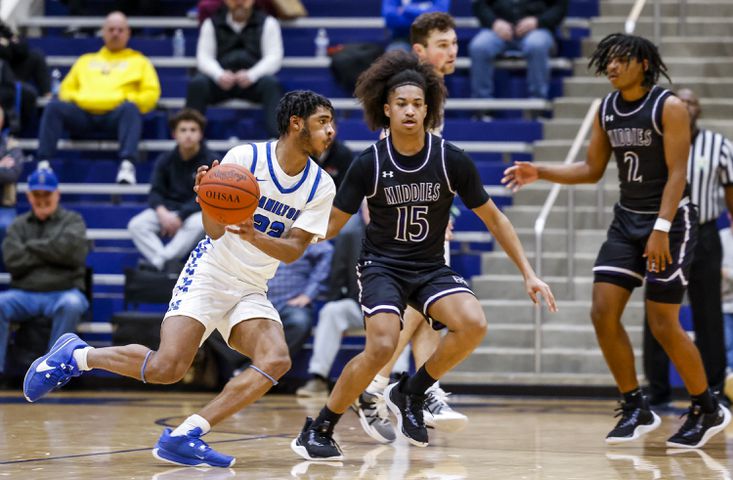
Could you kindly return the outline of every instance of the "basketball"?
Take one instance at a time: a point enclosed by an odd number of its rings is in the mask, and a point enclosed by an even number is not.
[[[252,173],[243,166],[236,164],[221,164],[214,167],[204,176],[199,185],[198,194],[199,203],[203,211],[210,217],[217,222],[224,225],[236,225],[250,218],[253,214],[258,205],[260,194],[258,182]]]

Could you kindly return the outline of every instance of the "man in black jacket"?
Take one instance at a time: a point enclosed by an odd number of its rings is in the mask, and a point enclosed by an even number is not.
[[[471,86],[472,96],[478,98],[491,98],[495,97],[494,86],[494,59],[508,50],[518,50],[527,59],[527,72],[528,94],[530,98],[548,98],[550,76],[549,57],[555,46],[553,34],[566,15],[568,0],[473,0],[473,11],[483,29],[470,41],[469,50],[471,61]]]
[[[179,261],[190,251],[203,236],[203,227],[200,208],[195,200],[196,195],[193,189],[196,172],[201,165],[210,166],[217,155],[209,150],[202,141],[206,120],[197,110],[184,109],[171,118],[170,123],[171,132],[177,144],[171,151],[162,153],[155,163],[151,184],[149,207],[131,219],[128,226],[133,242],[146,260],[158,270],[180,271],[182,265]],[[165,237],[170,237],[170,241],[166,244],[161,240]]]
[[[186,106],[204,113],[207,105],[218,103],[231,98],[240,98],[262,104],[266,130],[268,135],[274,138],[279,136],[276,115],[276,108],[282,94],[280,84],[274,75],[280,70],[283,56],[283,47],[280,27],[277,21],[254,6],[254,0],[225,0],[225,5],[213,16],[202,23],[197,47],[197,65],[199,72],[188,85]]]
[[[88,252],[85,223],[80,215],[59,206],[60,196],[57,179],[52,171],[43,169],[33,172],[28,179],[28,200],[31,206],[31,211],[17,217],[8,229],[2,248],[5,265],[11,277],[10,289],[0,293],[0,374],[4,367],[10,322],[20,322],[41,316],[50,317],[52,321],[49,349],[63,333],[74,331],[82,315],[89,307],[87,299],[81,291],[84,287],[86,257]]]

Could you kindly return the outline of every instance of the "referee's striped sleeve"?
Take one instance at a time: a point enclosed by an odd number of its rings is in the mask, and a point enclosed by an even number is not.
[[[723,138],[720,151],[719,163],[721,183],[724,186],[729,186],[733,184],[733,145],[727,138]]]

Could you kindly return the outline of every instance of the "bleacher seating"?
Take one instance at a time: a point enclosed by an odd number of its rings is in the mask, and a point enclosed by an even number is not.
[[[152,163],[158,153],[172,146],[167,126],[167,112],[182,107],[186,91],[187,76],[193,70],[197,31],[197,22],[185,16],[192,2],[183,0],[162,0],[163,9],[170,18],[132,18],[130,23],[136,29],[130,46],[151,57],[161,79],[162,97],[158,109],[146,115],[141,148],[143,160],[137,169],[140,185],[124,187],[109,185],[118,169],[115,157],[116,142],[97,140],[66,140],[61,143],[59,155],[51,164],[61,179],[62,200],[65,206],[81,213],[86,221],[94,247],[88,261],[94,270],[94,325],[85,325],[82,330],[92,336],[106,333],[111,312],[122,309],[122,270],[137,263],[138,256],[125,229],[130,218],[146,206],[146,194]],[[478,100],[469,99],[467,44],[478,29],[468,1],[455,1],[451,13],[458,18],[459,56],[457,72],[446,80],[450,95],[446,108],[445,136],[466,150],[475,160],[483,181],[501,207],[512,200],[498,186],[501,173],[509,161],[531,159],[532,142],[543,139],[542,125],[535,114],[550,111],[551,102],[524,98],[526,90],[523,60],[499,61],[496,80],[497,100]],[[363,0],[356,9],[353,0],[303,0],[311,16],[282,24],[286,61],[278,76],[286,89],[308,88],[333,98],[338,112],[339,137],[356,152],[368,146],[376,137],[362,122],[358,104],[333,79],[328,69],[328,60],[314,57],[313,40],[318,28],[327,28],[331,44],[384,40],[379,0]],[[48,57],[50,68],[59,68],[64,75],[79,54],[100,49],[101,39],[64,37],[63,30],[70,25],[97,27],[113,2],[109,0],[88,2],[96,17],[68,18],[64,4],[56,0],[45,0],[45,15],[21,20],[18,25],[31,35],[30,44],[42,49]],[[206,132],[210,149],[222,153],[240,142],[266,138],[257,106],[241,101],[233,101],[207,110],[209,125]],[[588,34],[587,18],[598,13],[598,0],[571,0],[569,15],[562,29],[558,57],[552,60],[552,97],[562,94],[562,78],[573,75],[573,58],[580,56],[580,40]],[[473,252],[491,248],[491,237],[477,218],[458,202],[462,214],[456,219],[456,238],[452,245],[457,267],[469,275],[478,272],[480,262]],[[171,35],[174,28],[182,28],[185,34],[187,58],[172,58]],[[29,155],[35,152],[37,141],[32,127],[21,140],[21,145]],[[476,110],[491,110],[494,120],[489,123],[470,119]],[[0,289],[7,285],[8,275],[0,272]],[[19,195],[19,211],[28,210],[24,197]],[[36,164],[28,162],[25,176]]]

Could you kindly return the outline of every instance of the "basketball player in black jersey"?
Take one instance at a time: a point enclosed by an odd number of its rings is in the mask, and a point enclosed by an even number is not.
[[[461,150],[441,138],[425,132],[441,122],[445,87],[431,66],[420,62],[415,56],[401,51],[393,51],[384,55],[360,76],[354,93],[363,105],[367,124],[374,130],[389,127],[391,134],[363,152],[352,164],[338,192],[329,222],[328,237],[335,236],[366,197],[370,218],[357,270],[360,283],[360,302],[365,316],[366,348],[346,365],[323,409],[315,420],[308,418],[302,431],[290,445],[296,453],[309,460],[341,460],[343,456],[332,435],[335,424],[392,355],[398,341],[402,315],[408,303],[425,315],[435,329],[448,326],[448,331],[433,354],[413,377],[404,376],[384,391],[387,407],[397,418],[397,431],[415,446],[428,446],[428,436],[423,419],[425,392],[432,384],[469,355],[482,342],[487,326],[481,306],[464,279],[444,263],[444,239],[451,205],[456,194],[478,215],[524,276],[526,291],[535,303],[542,294],[552,312],[557,309],[548,286],[537,277],[528,262],[512,225],[491,200],[483,187],[474,164]]]
[[[515,190],[538,179],[567,184],[595,183],[603,176],[612,151],[619,169],[620,199],[614,210],[614,218],[595,264],[591,315],[601,349],[623,397],[619,410],[621,418],[606,440],[609,445],[630,441],[657,428],[662,422],[651,410],[637,380],[632,346],[621,322],[621,316],[633,289],[646,281],[645,301],[650,328],[678,370],[692,399],[687,418],[677,433],[667,440],[667,446],[678,448],[700,448],[730,422],[730,412],[719,404],[710,390],[698,350],[679,324],[679,311],[687,281],[697,233],[697,210],[690,202],[686,175],[690,138],[688,114],[684,103],[668,91],[656,85],[660,74],[668,78],[666,67],[653,43],[642,37],[613,33],[602,40],[590,59],[589,67],[595,67],[596,73],[606,75],[615,90],[604,98],[594,122],[587,161],[565,165],[541,165],[519,162],[506,170],[502,182]]]

